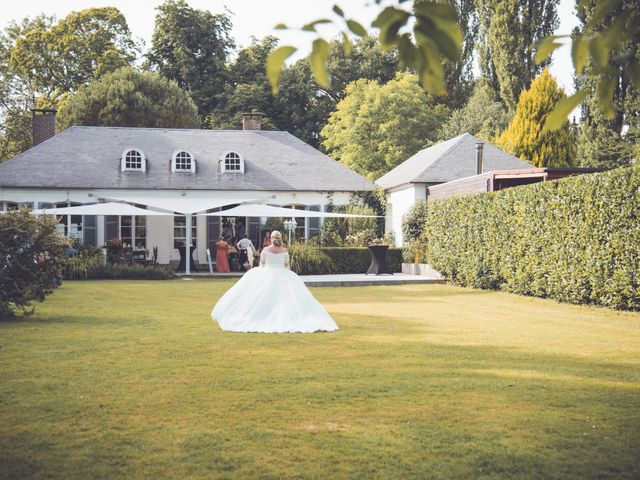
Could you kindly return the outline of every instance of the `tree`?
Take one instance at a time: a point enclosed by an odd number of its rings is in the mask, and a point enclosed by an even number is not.
[[[45,22],[37,22],[23,32],[16,40],[10,54],[9,65],[12,71],[31,82],[35,90],[54,99],[67,92],[72,92],[83,85],[123,66],[129,65],[135,60],[136,46],[132,39],[125,19],[121,12],[114,7],[85,9],[79,12],[73,12],[55,24],[50,26]]]
[[[202,117],[210,113],[217,103],[217,98],[226,88],[228,76],[226,65],[229,55],[235,46],[230,34],[231,30],[231,20],[227,14],[213,14],[207,11],[192,9],[185,0],[167,0],[157,8],[158,12],[151,43],[151,48],[146,55],[146,66],[168,78],[177,82],[180,87],[190,93],[196,104]]]
[[[140,72],[128,66],[105,76],[100,80],[95,81],[82,88],[63,102],[59,111],[59,126],[63,129],[73,125],[144,127],[181,128],[198,128],[200,124],[196,106],[187,93],[181,90],[177,83],[152,72]]]
[[[546,68],[537,79],[533,81],[529,90],[524,91],[521,95],[513,118],[507,128],[498,139],[497,145],[514,155],[539,167],[568,167],[573,166],[575,158],[575,142],[568,121],[558,130],[551,132],[542,132],[547,117],[554,108],[565,96],[563,90],[559,88],[556,81]]]
[[[510,116],[503,104],[498,100],[495,92],[484,79],[479,79],[476,84],[472,95],[464,107],[453,112],[441,129],[439,135],[439,140],[445,140],[455,137],[464,133],[468,133],[491,142],[501,133],[505,130],[510,120]]]
[[[420,86],[416,75],[400,72],[395,79],[384,85],[372,80],[359,80],[347,86],[345,98],[340,101],[322,131],[323,144],[334,158],[363,175],[371,179],[378,178],[435,140],[437,129],[449,115],[449,109],[443,105],[436,105],[431,97],[426,95]]]
[[[472,92],[474,84],[473,63],[479,28],[478,18],[475,7],[475,0],[448,0],[456,10],[462,37],[460,55],[457,60],[443,60],[446,96],[437,99],[452,108],[461,108],[468,100]],[[416,0],[415,4],[425,4],[432,0]]]
[[[599,75],[600,69],[594,60],[586,61],[584,73],[576,78],[576,90],[586,92],[586,97],[582,105],[582,119],[578,136],[578,159],[581,166],[590,167],[613,167],[629,163],[634,156],[634,144],[637,140],[640,127],[640,90],[633,85],[633,72],[627,67],[634,62],[640,62],[640,34],[635,35],[620,45],[607,61],[607,70],[614,83],[610,115],[598,108],[600,99]],[[582,26],[574,31],[575,38],[597,34],[611,28],[614,16],[637,15],[637,2],[625,1],[609,14],[603,17],[599,23],[594,22],[597,8],[596,2],[582,2],[578,5],[577,13]]]
[[[481,69],[485,77],[492,81],[503,103],[512,110],[516,107],[521,91],[527,89],[534,78],[551,63],[549,59],[537,65],[535,61],[535,53],[531,45],[554,33],[558,26],[557,7],[559,0],[476,0],[476,6],[480,20],[481,45],[480,50]]]
[[[34,300],[42,300],[53,291],[61,277],[65,258],[66,240],[58,234],[55,228],[56,220],[50,217],[39,217],[32,215],[27,210],[8,212],[0,215],[0,318],[18,312],[29,313],[33,310],[29,308]]]

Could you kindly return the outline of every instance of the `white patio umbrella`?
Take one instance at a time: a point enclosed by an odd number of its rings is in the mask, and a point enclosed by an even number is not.
[[[207,216],[237,216],[260,217],[295,217],[318,218],[376,218],[379,216],[371,215],[349,214],[341,213],[325,212],[306,210],[300,210],[291,208],[277,207],[260,204],[245,204],[226,210],[204,214]]]
[[[151,210],[147,210],[124,203],[111,202],[101,203],[68,207],[60,207],[40,209],[29,212],[38,215],[105,215],[130,216],[134,215],[139,216],[158,216],[175,215],[172,213],[162,212]]]

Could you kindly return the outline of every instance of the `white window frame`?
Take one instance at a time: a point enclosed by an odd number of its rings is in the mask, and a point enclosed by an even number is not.
[[[196,169],[196,160],[194,155],[189,151],[185,149],[179,149],[174,152],[172,156],[171,169],[171,173],[195,173]],[[191,162],[190,169],[177,168],[177,156],[182,153],[186,153],[190,158]]]
[[[244,156],[237,151],[233,150],[228,151],[224,152],[220,159],[221,168],[221,172],[226,173],[226,172],[231,173],[244,173],[245,171]],[[239,157],[240,165],[240,170],[227,170],[226,165],[226,157],[230,154],[234,154]]]
[[[146,172],[146,156],[143,151],[137,148],[132,147],[126,148],[123,152],[121,156],[121,171],[124,172],[130,171],[135,172]],[[141,155],[141,168],[126,168],[126,158],[127,154],[132,151],[135,151]]]

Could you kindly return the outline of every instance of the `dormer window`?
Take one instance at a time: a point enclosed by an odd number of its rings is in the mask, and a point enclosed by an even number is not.
[[[146,172],[146,158],[142,151],[135,149],[128,149],[123,152],[121,159],[121,171],[137,171]]]
[[[235,152],[229,152],[224,155],[221,168],[222,172],[233,172],[244,173],[244,163],[243,159],[239,153]]]
[[[176,172],[195,173],[196,163],[195,159],[192,154],[187,151],[178,151],[173,155],[172,164],[172,172]]]

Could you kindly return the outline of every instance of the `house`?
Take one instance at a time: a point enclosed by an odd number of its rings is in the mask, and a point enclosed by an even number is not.
[[[261,131],[260,115],[246,114],[243,119],[243,130],[210,130],[113,127],[72,127],[56,135],[50,126],[55,117],[50,111],[34,116],[34,147],[0,165],[0,209],[5,210],[22,206],[45,208],[99,203],[111,200],[122,201],[144,208],[154,208],[181,213],[180,207],[186,200],[201,207],[192,217],[192,236],[195,240],[195,258],[203,264],[206,260],[206,248],[211,247],[220,235],[239,236],[246,232],[257,244],[265,218],[203,216],[207,211],[224,210],[245,202],[253,202],[325,212],[329,203],[347,204],[354,192],[373,190],[376,185],[285,131]],[[166,216],[108,216],[76,215],[60,219],[59,230],[78,238],[85,244],[100,245],[112,238],[121,238],[125,243],[144,249],[158,248],[158,262],[165,264],[179,260],[178,248],[186,237],[186,215]],[[297,222],[296,234],[307,239],[320,233],[320,218],[299,218]],[[37,122],[49,122],[44,127]]]
[[[420,151],[377,180],[376,184],[384,189],[388,196],[385,230],[393,234],[396,245],[403,246],[402,225],[403,218],[417,200],[426,199],[430,187],[495,170],[514,169],[532,169],[530,164],[497,148],[490,144],[467,133],[466,133]]]

